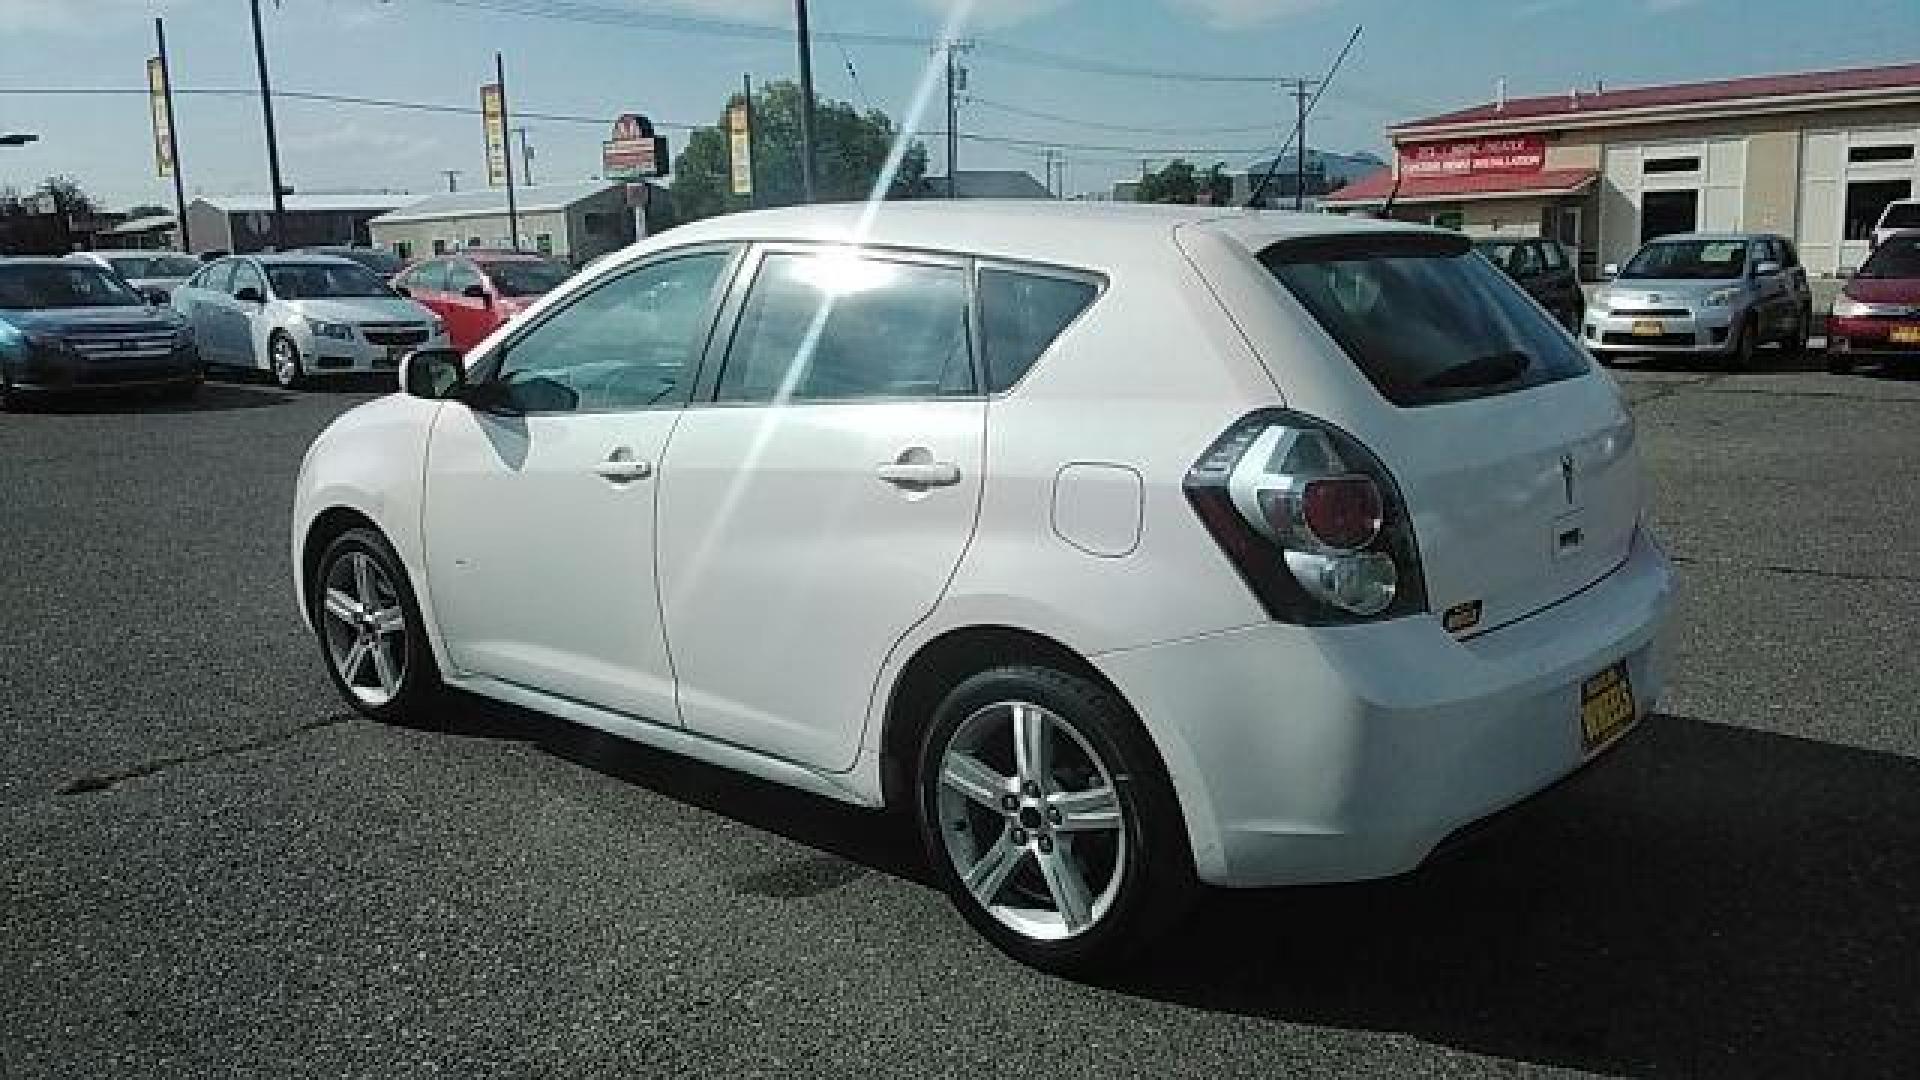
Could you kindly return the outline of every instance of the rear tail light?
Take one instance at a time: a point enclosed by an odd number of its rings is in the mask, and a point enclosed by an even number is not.
[[[1191,504],[1268,612],[1275,620],[1308,625],[1338,624],[1417,613],[1427,609],[1424,581],[1409,518],[1396,484],[1379,459],[1350,435],[1322,421],[1285,410],[1262,410],[1241,420],[1225,433],[1190,470],[1184,486]]]

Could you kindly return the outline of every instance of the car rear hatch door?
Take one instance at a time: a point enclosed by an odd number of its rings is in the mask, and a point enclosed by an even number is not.
[[[1464,633],[1493,629],[1556,603],[1607,575],[1628,557],[1646,493],[1631,418],[1614,383],[1565,331],[1494,267],[1471,254],[1464,238],[1431,232],[1382,230],[1254,244],[1255,263],[1242,246],[1236,269],[1192,237],[1181,238],[1266,365],[1288,407],[1338,425],[1370,447],[1397,480],[1413,524],[1431,610]]]

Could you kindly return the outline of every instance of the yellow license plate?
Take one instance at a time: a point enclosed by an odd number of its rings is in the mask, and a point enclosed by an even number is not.
[[[1665,333],[1663,323],[1658,320],[1637,320],[1633,322],[1631,331],[1634,336],[1659,336]]]
[[[1901,325],[1890,328],[1889,338],[1892,343],[1901,344],[1920,344],[1920,325]]]
[[[1583,750],[1590,752],[1605,745],[1633,725],[1635,718],[1635,708],[1629,679],[1624,663],[1617,663],[1586,680],[1582,685],[1580,715]]]

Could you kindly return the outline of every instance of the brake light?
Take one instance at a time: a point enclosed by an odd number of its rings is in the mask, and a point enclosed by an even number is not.
[[[1379,459],[1354,438],[1330,424],[1286,410],[1263,410],[1240,420],[1211,447],[1188,473],[1185,490],[1201,519],[1273,618],[1299,624],[1330,624],[1404,615],[1427,610],[1424,581],[1409,517],[1396,485]]]

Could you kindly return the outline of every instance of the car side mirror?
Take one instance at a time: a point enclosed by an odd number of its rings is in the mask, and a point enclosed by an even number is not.
[[[487,306],[491,306],[491,297],[484,286],[476,283],[466,286],[462,291],[463,297],[480,300]]]
[[[1609,280],[1616,278],[1619,274],[1620,270],[1619,264],[1610,262],[1604,265],[1601,271],[1601,275],[1602,279]]]
[[[455,349],[422,349],[408,353],[403,357],[399,367],[400,390],[412,396],[430,400],[443,400],[456,397],[467,387],[465,372],[461,354]]]
[[[233,294],[236,301],[257,304],[264,303],[264,296],[259,289],[249,286],[238,290]]]
[[[1763,277],[1773,276],[1782,272],[1783,267],[1781,263],[1771,260],[1759,262],[1755,269],[1756,276]]]

